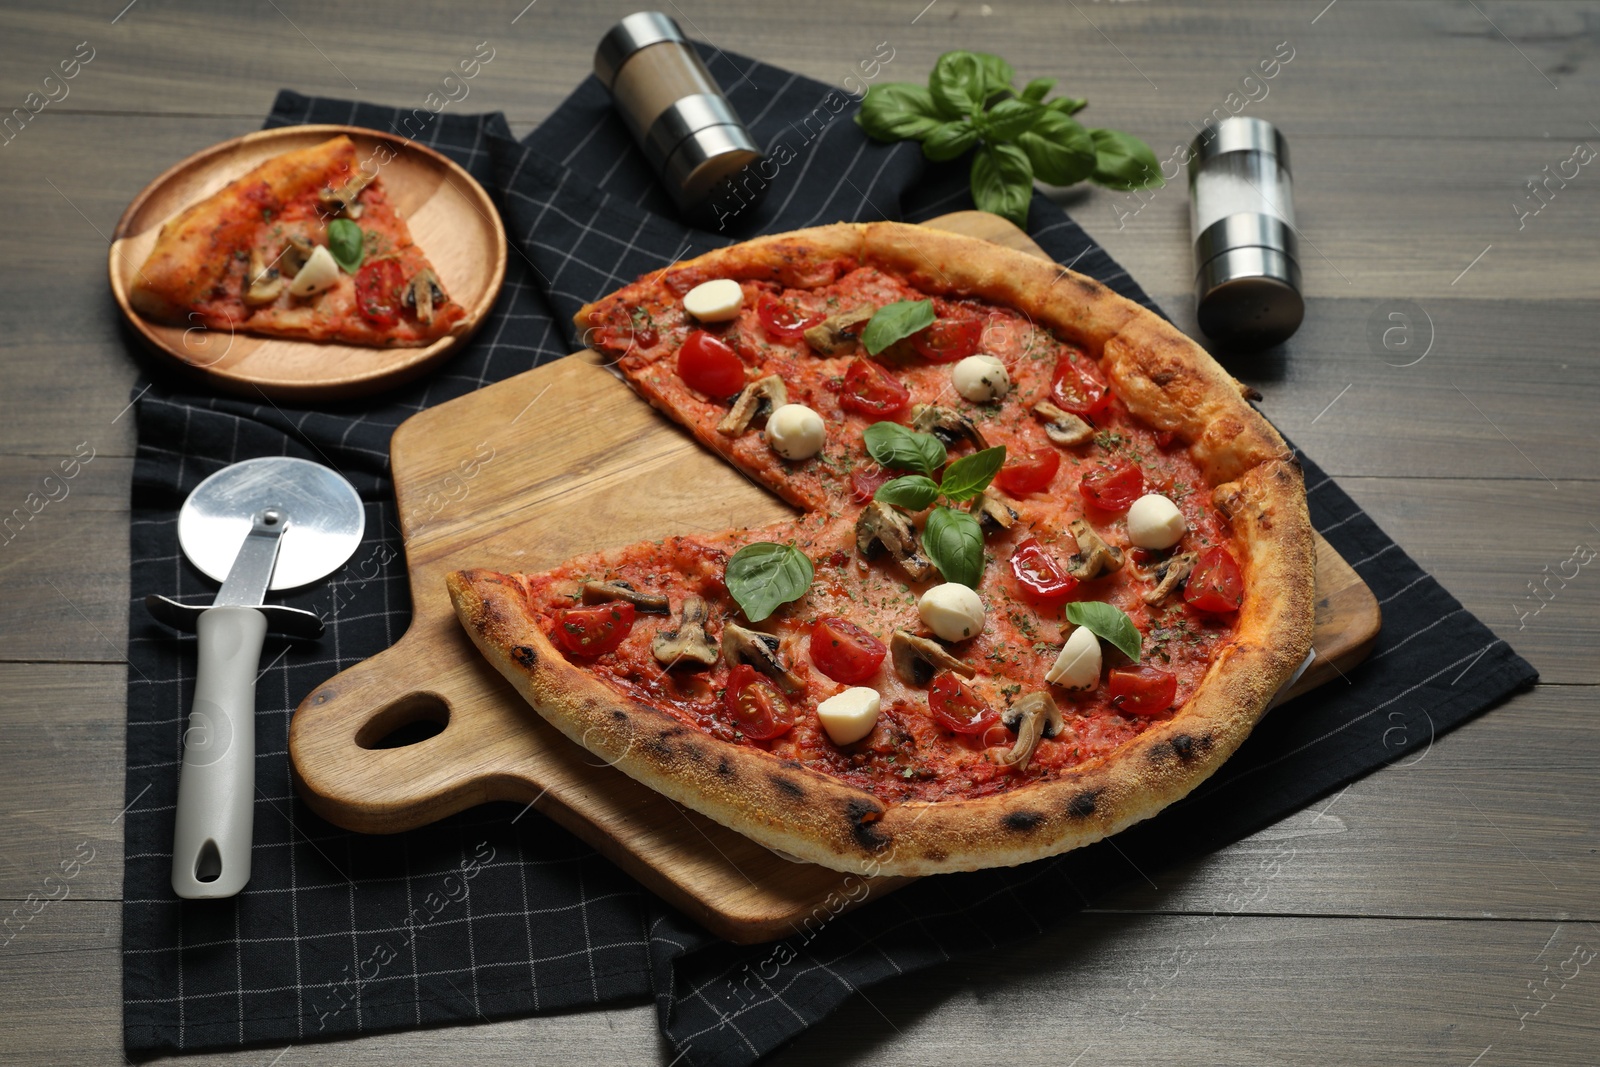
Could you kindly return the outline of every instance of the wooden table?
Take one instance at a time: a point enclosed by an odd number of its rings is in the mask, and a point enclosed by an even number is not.
[[[1600,142],[1595,4],[1443,3],[1111,4],[1008,0],[764,5],[668,0],[689,32],[837,84],[882,40],[895,50],[884,78],[920,80],[940,51],[960,46],[1004,53],[1024,77],[1063,76],[1062,89],[1094,101],[1087,118],[1140,134],[1165,158],[1216,107],[1274,120],[1291,140],[1309,309],[1305,326],[1284,351],[1231,368],[1265,393],[1264,410],[1456,595],[1542,670],[1542,686],[1438,742],[1396,737],[1416,754],[1254,837],[1059,925],[1039,940],[869,990],[774,1060],[783,1063],[1429,1063],[1465,1065],[1590,1062],[1600,1040],[1600,962],[1561,985],[1558,967],[1579,946],[1600,950],[1600,724],[1600,567],[1585,567],[1541,609],[1529,590],[1584,546],[1600,548],[1600,379],[1593,302],[1600,279],[1600,171],[1587,166],[1534,201],[1523,182],[1558,171],[1580,141]],[[84,840],[96,850],[66,901],[52,905],[0,954],[1,1062],[100,1064],[120,1061],[119,920],[128,496],[133,436],[126,405],[134,373],[104,280],[105,239],[126,202],[151,176],[191,151],[258,126],[278,87],[409,105],[480,40],[497,49],[460,108],[504,110],[519,133],[537,123],[586,72],[599,34],[640,0],[597,3],[325,5],[289,0],[238,8],[172,0],[9,6],[0,16],[0,109],[19,108],[60,60],[94,52],[68,89],[0,147],[0,375],[0,512],[10,513],[82,442],[95,458],[0,551],[0,900],[8,913]],[[187,1063],[668,1062],[649,1004],[603,1011],[187,1059]],[[1193,327],[1186,196],[1180,183],[1143,197],[1079,188],[1060,200],[1180,321]],[[1373,323],[1409,309],[1422,362],[1372,342]],[[1289,856],[1264,899],[1235,914],[1243,883],[1265,855]],[[1259,60],[1293,52],[1271,82],[1244,82]]]

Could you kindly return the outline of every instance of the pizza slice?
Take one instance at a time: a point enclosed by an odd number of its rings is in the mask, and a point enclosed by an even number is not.
[[[843,224],[736,245],[647,277],[580,311],[578,323],[642,396],[801,512],[771,527],[652,541],[583,557],[537,574],[459,571],[448,578],[458,616],[481,651],[549,722],[629,775],[769,847],[824,866],[875,874],[921,874],[1020,863],[1089,843],[1155,813],[1193,789],[1234,751],[1311,647],[1313,544],[1300,475],[1285,444],[1207,354],[1161,319],[1084,278],[985,242],[898,224]]]
[[[465,329],[465,309],[453,301],[386,194],[375,158],[358,162],[356,145],[342,134],[321,144],[276,155],[167,222],[135,280],[130,301],[142,315],[169,324],[246,331],[273,336],[378,346],[422,346]]]

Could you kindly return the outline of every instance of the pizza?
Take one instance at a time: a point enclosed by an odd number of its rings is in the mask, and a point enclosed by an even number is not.
[[[835,224],[753,240],[651,274],[578,312],[577,325],[639,395],[798,512],[773,526],[666,538],[594,553],[534,574],[465,569],[447,578],[457,615],[475,644],[547,721],[631,777],[780,853],[840,870],[908,876],[1016,864],[1082,846],[1150,816],[1192,791],[1236,749],[1311,649],[1315,552],[1301,474],[1289,447],[1200,346],[1154,314],[1073,271],[985,242],[909,224]]]
[[[320,144],[274,156],[166,222],[135,280],[130,299],[135,309],[150,319],[175,325],[245,331],[273,336],[377,346],[420,346],[465,330],[466,310],[453,301],[385,192],[376,155],[359,161],[354,141],[342,134]]]

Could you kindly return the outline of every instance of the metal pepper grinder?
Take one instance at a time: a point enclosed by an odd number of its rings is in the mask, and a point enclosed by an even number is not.
[[[718,184],[764,156],[674,19],[659,12],[645,11],[627,16],[608,31],[598,46],[594,61],[595,73],[610,92],[628,128],[683,214],[698,220],[709,217],[710,200]]]

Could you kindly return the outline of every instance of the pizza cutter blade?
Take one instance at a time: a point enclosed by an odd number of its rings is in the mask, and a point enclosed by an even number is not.
[[[263,603],[268,590],[296,588],[323,579],[345,563],[360,544],[364,530],[364,510],[356,490],[339,474],[319,464],[289,457],[266,457],[236,463],[209,476],[190,494],[179,513],[179,540],[187,559],[222,585],[212,606],[187,605],[153,594],[146,598],[147,609],[161,622],[199,635],[194,699],[184,733],[174,836],[172,886],[181,899],[214,899],[235,896],[250,878],[255,752],[254,734],[255,682],[265,634],[269,628],[301,639],[321,636],[321,618],[308,611]]]

